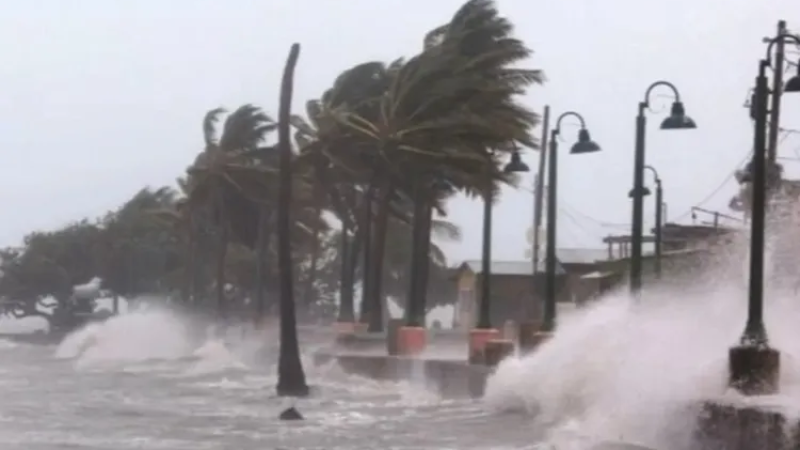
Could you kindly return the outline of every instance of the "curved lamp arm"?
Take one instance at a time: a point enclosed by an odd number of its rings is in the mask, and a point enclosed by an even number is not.
[[[675,85],[668,81],[661,80],[653,83],[647,88],[642,105],[649,107],[650,96],[653,90],[657,87],[661,86],[665,86],[671,89],[675,96],[675,102],[680,102],[680,95],[678,90]]]
[[[656,183],[659,184],[661,183],[661,180],[659,175],[657,171],[653,166],[647,165],[643,167],[652,172],[653,175]]]
[[[772,49],[774,45],[787,37],[800,47],[800,37],[792,34],[782,34],[777,36],[776,36],[770,40],[767,47],[767,51],[765,60],[766,60],[768,65],[771,64],[771,59]]]
[[[568,111],[561,114],[556,121],[556,125],[553,129],[553,136],[559,135],[560,131],[560,128],[562,120],[570,116],[575,117],[579,120],[580,125],[582,129],[586,128],[584,119],[579,113],[572,111]]]

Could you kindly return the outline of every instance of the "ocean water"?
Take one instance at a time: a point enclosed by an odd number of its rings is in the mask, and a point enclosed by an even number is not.
[[[121,315],[99,325],[92,325],[69,336],[57,347],[34,346],[0,341],[0,449],[194,449],[253,449],[276,448],[299,449],[474,449],[535,448],[536,440],[525,414],[498,414],[478,400],[443,400],[412,383],[384,383],[346,375],[335,367],[315,367],[306,360],[307,375],[315,394],[310,398],[295,401],[274,396],[276,344],[272,333],[239,339],[234,336],[225,343],[211,340],[197,345],[187,338],[184,321],[168,312],[151,311]],[[283,409],[294,404],[307,418],[300,422],[281,422],[276,418]],[[304,342],[307,352],[324,343]]]
[[[738,342],[746,319],[746,258],[741,247],[705,269],[705,284],[692,281],[649,287],[638,302],[623,293],[613,293],[593,304],[561,318],[555,336],[531,355],[504,360],[488,382],[486,395],[480,400],[443,400],[412,381],[402,383],[380,382],[342,373],[335,365],[314,367],[309,357],[316,349],[330,344],[330,334],[303,331],[301,338],[308,380],[314,395],[302,401],[275,397],[277,329],[262,332],[232,331],[224,342],[200,338],[177,313],[153,309],[126,313],[75,332],[55,347],[36,346],[0,341],[0,449],[287,449],[496,449],[589,450],[602,443],[612,442],[664,450],[694,450],[692,439],[700,403],[709,400],[778,403],[789,414],[800,415],[800,300],[791,283],[768,283],[766,317],[771,343],[782,352],[780,395],[746,400],[727,388],[727,351]],[[280,411],[294,405],[307,417],[303,422],[279,422]]]

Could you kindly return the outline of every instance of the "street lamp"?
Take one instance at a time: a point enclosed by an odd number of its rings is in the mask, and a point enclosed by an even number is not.
[[[765,70],[770,66],[770,57],[773,44],[788,37],[800,45],[800,39],[793,35],[781,34],[770,40],[767,50],[767,57],[759,62],[758,74],[754,96],[752,116],[755,120],[754,135],[754,157],[740,178],[744,182],[752,182],[750,259],[747,322],[739,344],[729,350],[729,384],[746,395],[766,395],[778,392],[780,361],[780,352],[770,347],[763,318],[764,302],[764,257],[767,192],[777,187],[780,180],[781,167],[773,162],[767,160],[767,139],[766,130],[768,119],[768,98],[770,94]],[[787,82],[784,88],[784,92],[800,92],[800,77],[795,76]]]
[[[662,217],[664,204],[663,203],[663,192],[662,181],[658,173],[654,167],[646,164],[645,169],[652,172],[656,186],[655,213],[655,241],[654,245],[655,255],[655,274],[657,279],[661,279],[662,265],[662,229],[663,221]],[[644,186],[643,193],[644,196],[650,195],[650,190]]]
[[[571,149],[571,154],[579,154],[595,152],[600,150],[600,146],[592,140],[581,115],[572,111],[568,111],[559,116],[551,133],[549,148],[547,204],[546,245],[545,268],[546,275],[545,280],[545,297],[542,326],[540,332],[549,333],[554,331],[557,311],[556,270],[557,257],[556,253],[557,225],[557,160],[558,140],[561,122],[564,118],[571,116],[575,117],[579,120],[581,129],[578,134],[578,139]]]
[[[468,361],[473,364],[484,362],[484,350],[488,341],[500,337],[497,329],[492,328],[491,319],[491,259],[492,193],[488,184],[484,193],[483,232],[481,279],[481,288],[478,315],[475,328],[470,331],[469,338],[469,352]],[[512,154],[511,160],[504,168],[504,173],[529,172],[529,168],[522,160],[519,152],[516,148]]]
[[[686,129],[692,129],[696,128],[695,122],[685,114],[684,107],[677,89],[672,83],[665,81],[657,81],[647,88],[643,101],[639,103],[636,121],[636,129],[633,188],[629,194],[633,198],[632,217],[630,276],[630,288],[633,295],[638,295],[642,282],[642,252],[643,230],[643,201],[645,193],[644,180],[645,154],[645,141],[646,123],[645,110],[649,108],[650,95],[655,87],[665,86],[671,89],[676,97],[672,105],[670,115],[662,121],[660,128],[665,130]]]
[[[491,189],[487,187],[484,197],[483,228],[481,282],[481,292],[476,329],[492,330],[490,309],[491,301],[491,248],[492,226],[492,213],[493,205]],[[521,160],[521,155],[517,149],[512,154],[511,160],[504,168],[504,172],[508,173],[523,172],[529,171],[529,167]]]

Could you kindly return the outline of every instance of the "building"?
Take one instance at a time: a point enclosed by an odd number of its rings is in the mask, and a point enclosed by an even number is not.
[[[718,219],[709,224],[684,224],[666,223],[662,229],[662,279],[672,279],[679,283],[697,276],[704,276],[703,269],[713,262],[715,258],[719,256],[715,250],[730,243],[738,234],[740,229],[721,225]],[[620,281],[627,279],[630,262],[630,236],[608,236],[602,240],[608,247],[609,258],[599,263],[600,270],[617,274]],[[642,272],[644,283],[655,277],[656,260],[651,246],[643,255]],[[654,236],[645,236],[644,243],[654,243]]]
[[[560,310],[578,306],[618,286],[626,281],[630,263],[630,236],[608,236],[602,241],[607,245],[607,249],[557,249],[557,299]],[[532,261],[493,261],[490,266],[491,276],[491,291],[490,314],[493,325],[499,327],[507,321],[541,320],[545,281],[543,261],[538,264],[538,272],[534,275]],[[663,225],[662,272],[664,278],[671,278],[680,281],[702,273],[698,268],[709,264],[715,256],[714,249],[730,241],[739,229],[720,226],[670,224]],[[453,270],[453,278],[457,286],[457,292],[454,317],[454,327],[468,328],[476,324],[482,279],[481,260],[467,260]],[[646,281],[655,276],[655,257],[650,248],[643,256],[643,276]],[[645,236],[645,243],[654,243],[654,236]]]
[[[532,261],[493,261],[490,266],[492,299],[490,312],[493,324],[499,326],[509,320],[519,321],[521,313],[527,315],[527,320],[540,320],[544,293],[544,265],[543,261],[538,264],[538,271],[534,277]],[[595,295],[601,279],[606,277],[599,271],[598,260],[606,259],[606,252],[602,249],[572,249],[557,249],[557,296],[560,303],[566,305],[579,304]],[[481,260],[468,260],[459,265],[454,272],[454,281],[458,284],[454,323],[455,327],[468,328],[476,324],[482,279]]]

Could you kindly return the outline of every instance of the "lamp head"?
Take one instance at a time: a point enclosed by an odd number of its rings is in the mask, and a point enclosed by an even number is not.
[[[523,172],[527,172],[530,170],[527,164],[522,161],[521,156],[519,152],[515,150],[512,154],[510,162],[504,167],[504,172],[509,173]]]
[[[643,186],[642,185],[641,190],[637,191],[639,192],[638,196],[643,197],[645,197],[651,195],[651,192],[647,186]],[[636,195],[636,191],[637,190],[633,189],[629,191],[628,197],[630,198],[634,198],[638,195]]]
[[[589,153],[595,152],[601,150],[600,146],[596,142],[592,141],[588,130],[583,128],[579,131],[578,140],[572,147],[570,153],[574,154]]]
[[[800,65],[798,65],[798,73],[787,81],[784,86],[784,92],[800,92]]]
[[[662,121],[660,129],[692,129],[696,128],[695,122],[685,114],[685,110],[682,102],[676,100],[672,105],[670,115]]]
[[[780,185],[782,179],[783,169],[781,164],[770,161],[766,161],[766,169],[765,173],[766,179],[766,185],[767,189],[771,189]],[[740,184],[747,183],[752,183],[754,179],[753,172],[753,161],[751,160],[742,170],[735,172],[735,177]]]

